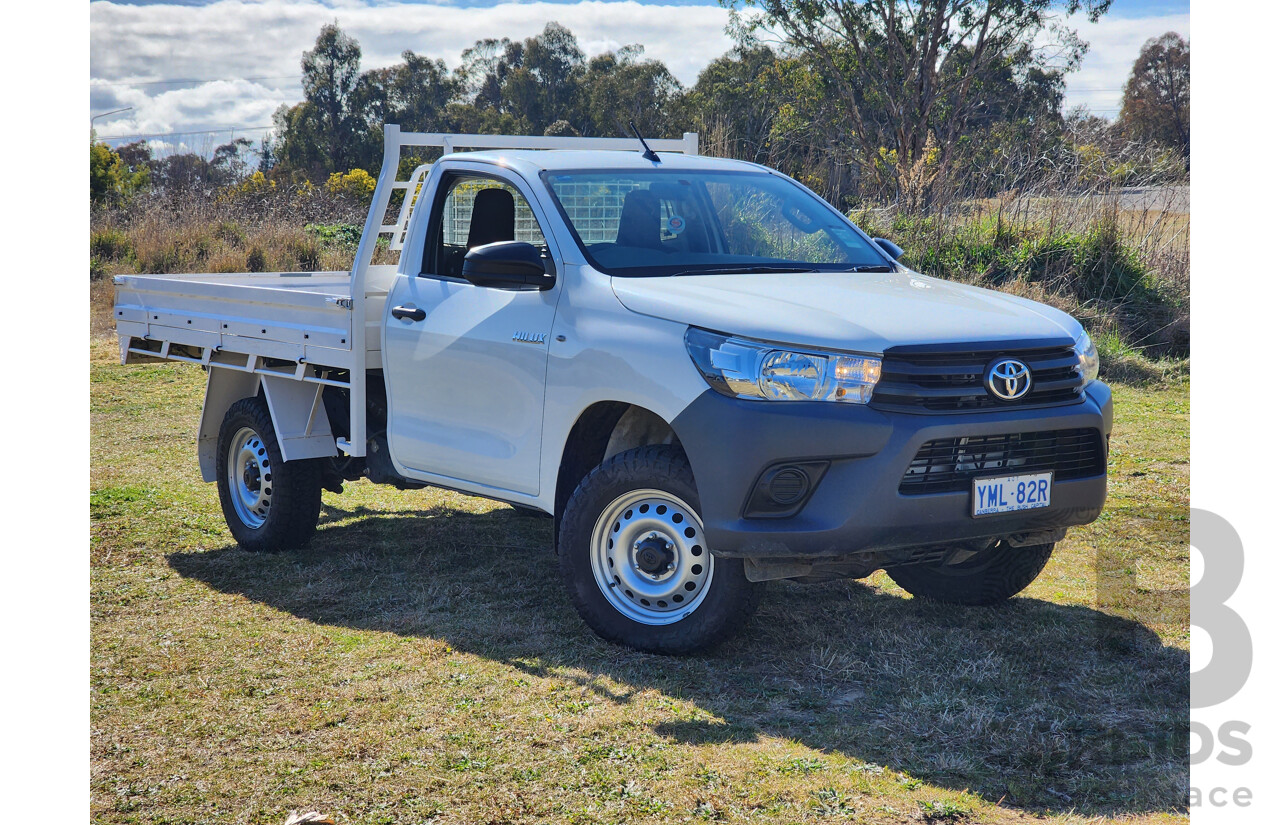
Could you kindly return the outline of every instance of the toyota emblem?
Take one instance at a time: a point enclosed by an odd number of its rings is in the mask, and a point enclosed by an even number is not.
[[[1030,368],[1022,361],[1012,358],[1004,358],[996,361],[989,366],[986,373],[985,383],[989,392],[998,399],[1006,401],[1016,400],[1027,394],[1031,387],[1032,381]]]

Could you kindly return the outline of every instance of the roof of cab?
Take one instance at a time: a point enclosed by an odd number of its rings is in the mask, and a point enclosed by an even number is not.
[[[656,164],[644,158],[639,151],[612,150],[492,150],[451,153],[441,160],[468,160],[514,168],[528,175],[548,170],[629,169],[684,169],[758,171],[768,171],[763,167],[748,162],[700,155],[660,152],[661,163]]]

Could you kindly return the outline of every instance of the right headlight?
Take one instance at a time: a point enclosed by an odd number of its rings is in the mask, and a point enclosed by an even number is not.
[[[727,336],[691,327],[686,334],[686,345],[693,361],[710,386],[726,396],[774,401],[828,401],[864,404],[868,402],[880,377],[881,360],[876,357],[780,347],[765,343]]]
[[[1083,378],[1081,388],[1098,379],[1100,367],[1100,361],[1097,349],[1087,332],[1082,332],[1073,346],[1079,360],[1078,371]]]

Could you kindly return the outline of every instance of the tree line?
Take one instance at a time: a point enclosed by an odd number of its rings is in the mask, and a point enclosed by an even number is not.
[[[211,157],[184,153],[156,159],[141,141],[112,151],[96,143],[91,156],[91,194],[98,202],[120,199],[135,191],[225,187],[257,170],[264,180],[319,183],[335,174],[380,167],[383,123],[394,122],[411,131],[600,136],[625,135],[632,119],[646,136],[665,137],[700,131],[705,152],[763,163],[796,177],[839,206],[875,200],[921,211],[942,199],[988,195],[1045,182],[1068,186],[1085,179],[1124,183],[1139,175],[1185,175],[1189,148],[1189,43],[1172,32],[1144,46],[1125,89],[1123,109],[1114,123],[1063,108],[1065,76],[1077,66],[1087,46],[1052,17],[1063,9],[1096,19],[1107,11],[1111,0],[889,0],[853,4],[844,0],[746,0],[733,13],[736,47],[708,64],[691,87],[683,86],[666,66],[635,44],[588,58],[573,32],[554,21],[529,39],[482,39],[462,52],[458,68],[408,50],[390,67],[362,70],[360,44],[336,24],[327,24],[301,60],[303,100],[276,110],[273,134],[256,147],[242,138],[217,148]]]

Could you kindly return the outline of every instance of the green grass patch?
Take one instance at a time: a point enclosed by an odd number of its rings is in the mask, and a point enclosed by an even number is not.
[[[94,490],[90,493],[90,517],[94,521],[118,517],[139,506],[153,507],[157,505],[158,491],[149,488],[130,486],[123,487],[106,487]]]

